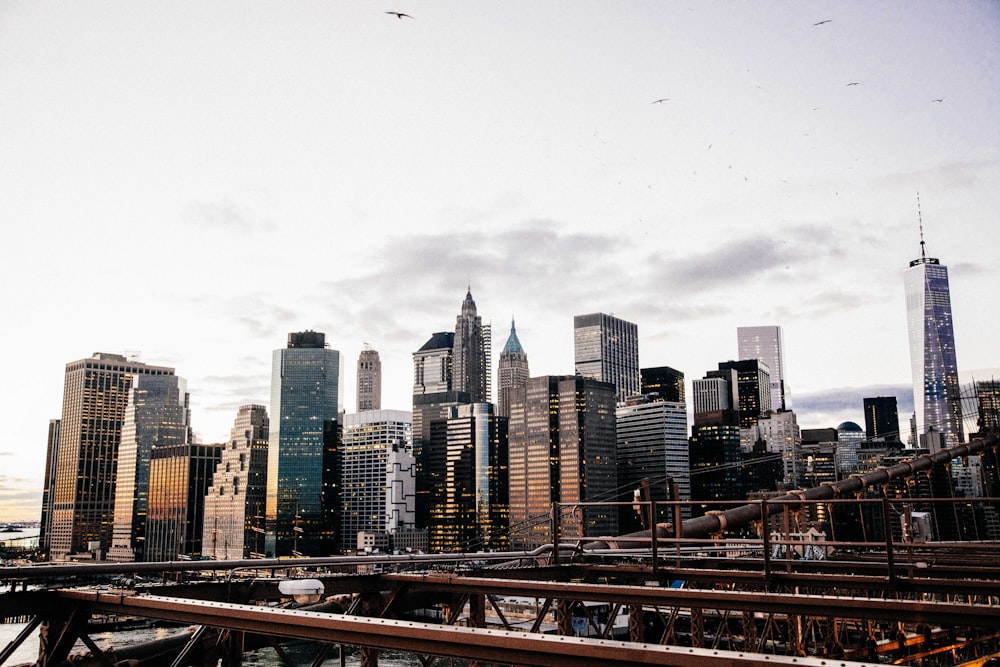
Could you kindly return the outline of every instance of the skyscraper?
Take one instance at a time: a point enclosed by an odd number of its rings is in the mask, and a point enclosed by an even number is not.
[[[452,407],[470,402],[469,392],[453,390],[453,359],[455,334],[451,332],[437,332],[413,355],[414,369],[413,406],[413,451],[416,462],[416,518],[418,528],[425,528],[430,524],[431,490],[440,483],[444,475],[444,452],[431,446],[431,423],[446,419],[450,416]]]
[[[718,366],[720,371],[733,370],[737,372],[737,384],[738,408],[740,416],[740,427],[745,428],[752,428],[756,424],[759,417],[772,410],[770,372],[766,365],[757,358],[734,361],[721,362]]]
[[[492,385],[491,378],[491,361],[492,345],[490,325],[483,325],[472,296],[470,287],[463,302],[460,313],[456,318],[455,334],[453,348],[454,361],[453,376],[453,387],[455,391],[468,392],[471,403],[490,402]]]
[[[541,376],[529,379],[525,386],[512,389],[509,426],[510,532],[512,548],[534,548],[551,540],[546,518],[553,502],[574,503],[609,501],[616,498],[617,474],[615,423],[615,388],[612,384],[578,376]],[[581,508],[578,514],[564,514],[560,520],[564,536],[575,537],[586,535],[611,535],[617,532],[617,512],[614,506]]]
[[[671,501],[672,485],[680,500],[690,500],[691,485],[688,440],[688,425],[686,405],[682,402],[662,399],[655,394],[644,394],[640,397],[632,397],[616,409],[616,426],[618,473],[618,487],[628,494],[641,487],[644,480],[648,481],[651,501]],[[622,506],[620,514],[620,531],[626,533],[636,531],[642,527],[638,520],[638,514],[628,506]],[[673,521],[673,509],[663,503],[658,509],[657,522]]]
[[[153,450],[150,465],[150,491],[146,530],[145,560],[150,561],[163,561],[176,560],[179,555],[198,556],[202,555],[202,546],[205,499],[216,466],[220,459],[222,445],[180,444],[158,447]]]
[[[266,408],[262,405],[246,404],[239,407],[231,431],[230,438],[223,449],[205,498],[205,512],[202,542],[202,554],[219,560],[262,557],[264,552],[263,523],[265,509],[269,421]]]
[[[153,448],[187,444],[191,439],[189,397],[184,380],[174,375],[144,376],[135,377],[129,393],[118,458],[114,521],[111,546],[108,552],[108,560],[122,562],[143,561],[150,485],[150,464]]]
[[[878,439],[892,441],[900,440],[897,399],[894,395],[887,397],[872,397],[863,399],[863,405],[865,416],[865,434],[868,439]]]
[[[389,533],[412,529],[415,524],[415,463],[412,450],[412,416],[409,412],[394,410],[377,410],[345,415],[343,439],[339,452],[341,463],[342,510],[340,548],[345,553],[358,549],[358,532]]]
[[[511,330],[506,343],[500,355],[498,367],[497,395],[498,405],[498,416],[509,416],[510,390],[514,387],[524,386],[530,376],[529,371],[528,359],[517,336],[513,319],[512,318]]]
[[[667,366],[640,369],[641,385],[641,394],[650,395],[656,400],[670,401],[682,403],[686,402],[685,381],[684,373]]]
[[[445,451],[444,476],[442,482],[432,493],[430,532],[430,550],[436,552],[491,550],[507,550],[509,544],[508,517],[509,502],[508,487],[508,420],[496,414],[494,405],[489,402],[455,406],[443,427],[434,429],[445,441],[434,445]]]
[[[781,326],[750,326],[737,328],[738,346],[738,358],[742,360],[747,359],[758,359],[766,365],[770,372],[771,397],[772,409],[776,410],[783,410],[788,409],[790,404],[788,388],[785,383],[784,347]]]
[[[381,410],[381,364],[378,351],[366,345],[360,354],[357,365],[357,411]]]
[[[275,350],[273,354],[266,507],[266,550],[275,557],[299,554],[308,556],[329,555],[335,550],[337,493],[337,484],[333,461],[339,437],[338,415],[340,403],[340,352],[327,347],[324,332],[305,331],[289,334],[287,348]]]
[[[50,556],[57,560],[74,553],[98,550],[105,551],[111,544],[119,447],[129,392],[134,378],[139,375],[174,375],[174,368],[151,366],[115,354],[95,353],[92,357],[66,364],[63,403],[55,462],[55,482],[50,491],[52,509],[49,534]]]
[[[52,511],[52,505],[56,476],[56,464],[58,456],[58,442],[60,426],[60,419],[50,419],[49,423],[44,476],[43,481],[42,507],[39,525],[39,548],[44,553],[48,553],[50,546]]]
[[[616,388],[616,399],[619,403],[630,396],[639,395],[641,383],[639,363],[637,325],[604,313],[574,316],[574,335],[575,371],[577,375],[613,384]]]
[[[947,268],[936,258],[926,257],[921,221],[920,257],[910,262],[904,276],[916,427],[919,445],[923,447],[926,434],[932,430],[941,434],[944,445],[948,447],[958,444],[963,439],[958,373]]]

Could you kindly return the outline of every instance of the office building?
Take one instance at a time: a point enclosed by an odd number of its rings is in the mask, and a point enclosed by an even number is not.
[[[559,517],[562,534],[566,539],[596,535],[612,535],[617,533],[617,512],[613,506],[579,508],[579,512],[568,511],[573,503],[612,501],[617,497],[617,469],[615,423],[615,388],[613,384],[576,376],[540,376],[528,380],[524,387],[512,389],[509,428],[509,444],[511,549],[533,548],[552,541],[548,519],[553,502],[566,503]]]
[[[60,424],[60,419],[50,419],[49,423],[44,475],[43,480],[42,508],[39,524],[39,547],[42,553],[48,553],[50,548],[51,523],[53,507],[52,503],[56,477],[56,463],[58,456],[58,443]]]
[[[739,385],[737,370],[729,369],[728,370],[708,371],[703,379],[692,380],[692,394],[693,412],[696,417],[702,414],[714,414],[726,411],[737,411],[739,403],[738,389]]]
[[[497,384],[497,411],[499,416],[509,417],[509,408],[510,402],[509,395],[512,388],[524,386],[530,376],[527,356],[517,336],[513,318],[510,333],[500,356],[498,365]]]
[[[229,440],[222,449],[220,461],[216,467],[205,498],[205,515],[203,524],[202,553],[210,558],[221,560],[264,557],[264,521],[266,497],[267,458],[269,443],[269,419],[265,405],[247,404],[239,408],[232,427]]]
[[[694,424],[689,442],[689,452],[691,487],[692,514],[699,516],[709,511],[724,510],[731,508],[720,501],[744,500],[746,496],[741,482],[740,467],[742,460],[740,434],[740,429],[736,424],[718,423]]]
[[[790,410],[789,390],[785,382],[785,373],[784,350],[782,331],[780,326],[749,326],[737,328],[738,348],[738,358],[742,360],[749,359],[757,359],[764,363],[769,371],[772,410]]]
[[[649,499],[658,503],[675,499],[690,500],[690,475],[687,409],[683,402],[665,400],[654,394],[644,394],[630,399],[616,408],[616,430],[618,473],[618,487],[625,495],[620,500],[629,500],[634,491],[648,485]],[[619,513],[619,529],[623,534],[650,527],[639,522],[640,515],[629,506],[622,506]],[[673,512],[670,506],[663,504],[658,507],[657,522],[673,521]],[[689,507],[684,507],[687,516],[689,516]]]
[[[756,425],[757,440],[764,444],[764,451],[769,454],[778,454],[781,458],[783,475],[781,481],[789,488],[796,486],[801,478],[802,466],[802,437],[795,412],[788,410],[784,411],[772,412],[760,417]]]
[[[509,548],[508,439],[508,419],[497,415],[495,405],[488,403],[474,403],[454,407],[450,418],[436,424],[432,438],[435,448],[445,453],[443,479],[432,491],[431,515],[429,529],[430,551],[437,552],[503,551]]]
[[[363,533],[385,537],[385,544],[390,544],[389,536],[415,529],[416,468],[412,448],[412,416],[410,412],[395,410],[374,410],[345,415],[342,443],[339,450],[342,496],[340,549],[344,554],[358,549],[358,536]]]
[[[863,399],[863,404],[865,416],[865,435],[869,440],[878,439],[888,441],[900,440],[897,399],[894,395],[886,397],[872,397]]]
[[[339,439],[340,375],[340,352],[327,347],[324,333],[306,331],[288,334],[287,348],[275,350],[273,354],[266,506],[266,552],[276,557],[293,555],[316,556],[330,555],[336,549],[338,492],[337,477],[333,459]]]
[[[111,546],[107,554],[107,560],[118,562],[145,561],[146,522],[150,487],[150,463],[154,448],[188,444],[191,440],[189,397],[184,380],[174,375],[140,376],[135,378],[129,392],[118,457],[115,510]]]
[[[753,450],[756,433],[756,425],[760,417],[772,410],[770,374],[766,365],[758,359],[723,362],[719,364],[719,371],[733,370],[737,371],[737,407],[741,432],[741,445],[744,451],[748,452]]]
[[[490,325],[483,325],[469,288],[456,321],[453,349],[453,390],[468,393],[471,403],[490,402],[492,386],[491,373],[492,342]]]
[[[55,482],[50,488],[50,513],[48,540],[51,559],[61,560],[72,554],[103,555],[111,545],[119,447],[129,394],[134,378],[140,375],[174,375],[174,368],[147,365],[116,354],[96,353],[91,357],[66,364],[63,403],[55,455]]]
[[[957,363],[947,267],[936,258],[926,256],[921,222],[920,257],[912,261],[904,274],[911,365],[913,384],[916,431],[919,442],[914,444],[922,447],[927,433],[932,430],[942,434],[942,446],[950,447],[962,442],[963,433]]]
[[[639,362],[637,325],[604,313],[574,316],[575,373],[580,376],[614,384],[616,391],[616,401],[621,402],[630,396],[639,395],[641,386]]]
[[[454,391],[453,384],[454,332],[437,332],[413,355],[414,371],[413,400],[413,452],[416,462],[416,500],[417,528],[426,528],[430,523],[431,490],[443,482],[444,470],[444,453],[439,446],[436,450],[431,444],[431,426],[433,422],[445,420],[450,416],[452,407],[471,403],[468,391]]]
[[[150,488],[146,528],[145,560],[151,562],[171,561],[183,557],[198,557],[202,555],[205,497],[221,455],[223,445],[179,444],[153,448],[150,464]]]
[[[357,364],[357,411],[361,412],[381,409],[381,363],[378,351],[366,345],[360,354]]]
[[[663,367],[644,368],[640,369],[640,391],[642,395],[648,396],[653,400],[657,400],[686,403],[685,378],[684,373],[670,367],[662,366]]]

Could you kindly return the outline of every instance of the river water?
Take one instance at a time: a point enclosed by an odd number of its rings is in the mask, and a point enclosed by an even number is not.
[[[110,632],[96,632],[89,635],[99,647],[121,646],[159,639],[186,631],[182,627],[153,627]],[[310,666],[319,649],[317,644],[306,642],[291,642],[283,645],[284,649],[297,665]],[[38,648],[38,630],[22,644],[4,667],[33,664],[37,658]],[[282,663],[272,648],[263,648],[245,653],[243,664],[247,667],[282,667]],[[381,651],[378,657],[379,666],[388,667],[415,667],[421,664],[417,656],[391,651]],[[26,624],[0,624],[0,649],[6,646],[18,636]],[[351,666],[360,665],[360,657],[357,648],[344,646],[345,664]],[[335,648],[323,665],[333,667],[340,666],[340,658]],[[441,665],[453,665],[457,667],[464,667],[467,662],[455,660],[434,663]],[[83,643],[78,641],[72,653],[88,653]]]

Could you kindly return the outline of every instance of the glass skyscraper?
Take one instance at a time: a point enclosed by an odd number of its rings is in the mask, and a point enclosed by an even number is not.
[[[783,336],[780,326],[750,326],[737,328],[738,348],[738,358],[742,360],[749,359],[757,359],[763,362],[768,368],[770,373],[771,401],[773,410],[781,410],[788,409],[790,405],[788,390],[785,384],[784,373],[785,369]]]
[[[914,446],[924,446],[925,439],[929,443],[938,439],[925,437],[930,430],[940,433],[944,446],[954,446],[963,440],[959,383],[947,268],[936,258],[927,257],[921,232],[921,257],[911,261],[904,278],[917,436],[919,440]]]
[[[340,352],[327,347],[324,332],[305,331],[289,334],[287,348],[275,350],[273,355],[266,507],[266,552],[276,557],[300,554],[306,556],[330,555],[336,548],[337,476],[334,461],[339,435]]]
[[[616,388],[616,400],[620,402],[631,396],[639,395],[641,383],[639,363],[637,325],[604,313],[574,316],[574,337],[575,369],[576,375],[612,383]]]
[[[491,329],[490,325],[483,325],[481,316],[477,315],[477,307],[469,289],[463,302],[460,313],[456,318],[455,334],[453,344],[453,390],[468,393],[470,402],[489,402],[491,398],[491,364],[492,348]]]

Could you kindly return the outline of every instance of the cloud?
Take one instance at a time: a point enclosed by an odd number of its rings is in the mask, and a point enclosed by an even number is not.
[[[897,410],[900,420],[900,427],[903,432],[907,431],[908,417],[913,411],[912,385],[890,385],[881,384],[856,387],[843,387],[792,395],[793,411],[809,420],[810,424],[804,424],[800,417],[800,426],[804,428],[825,427],[833,427],[845,421],[853,421],[864,427],[864,398],[887,396],[894,396],[897,400]]]
[[[194,201],[189,203],[182,213],[182,219],[190,224],[200,228],[206,227],[219,229],[228,233],[237,232],[249,233],[256,232],[266,232],[274,229],[275,225],[272,221],[261,218],[255,218],[243,211],[231,202]]]
[[[709,292],[719,287],[731,287],[748,281],[778,269],[785,268],[802,261],[802,257],[787,244],[770,237],[755,236],[741,239],[732,239],[705,252],[682,257],[651,257],[647,259],[653,267],[654,280],[664,288],[689,294]]]

